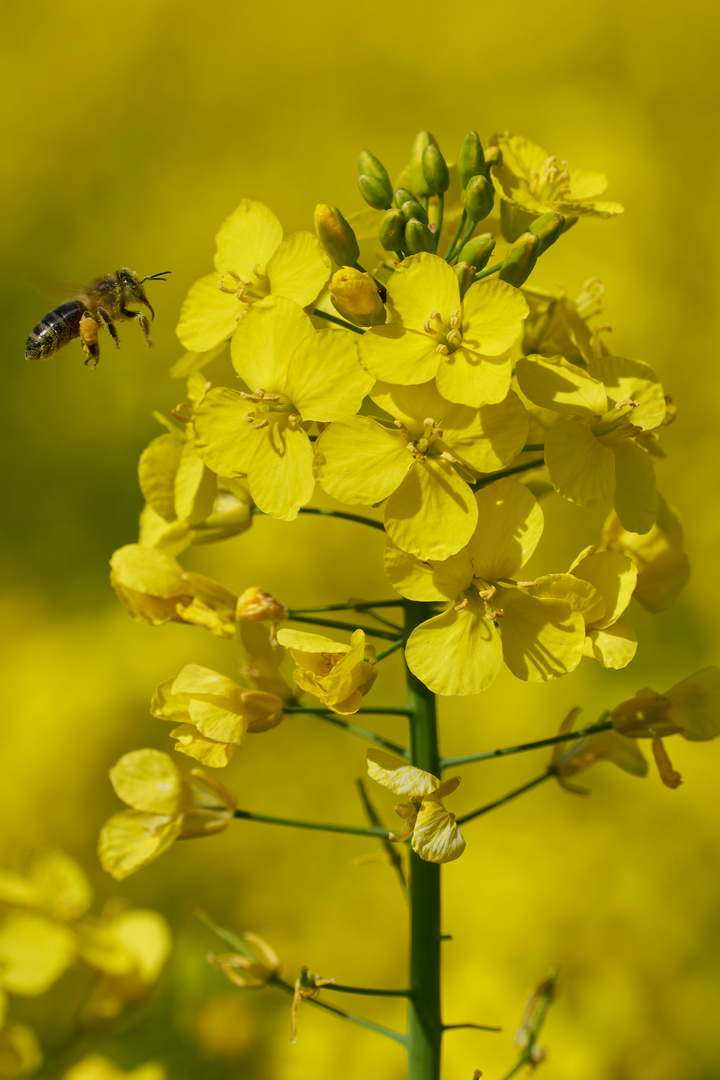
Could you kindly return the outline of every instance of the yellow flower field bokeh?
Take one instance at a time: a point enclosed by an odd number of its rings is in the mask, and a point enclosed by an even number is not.
[[[129,618],[108,581],[112,553],[137,541],[139,456],[163,432],[152,411],[168,414],[186,395],[185,382],[167,374],[185,350],[174,335],[183,299],[212,266],[217,228],[243,199],[260,200],[276,213],[285,235],[312,228],[315,204],[337,205],[347,217],[366,208],[357,189],[356,155],[367,147],[398,177],[417,131],[430,129],[451,161],[465,133],[518,132],[581,169],[605,172],[624,214],[607,221],[583,219],[537,263],[531,287],[578,296],[589,277],[602,279],[611,347],[652,367],[679,411],[656,469],[660,491],[682,520],[691,581],[669,609],[653,615],[634,600],[623,614],[639,636],[637,654],[621,671],[586,662],[556,683],[521,683],[504,667],[484,693],[440,702],[442,752],[449,757],[550,737],[575,705],[581,728],[646,686],[660,692],[720,660],[718,558],[720,535],[717,420],[720,385],[714,330],[720,234],[714,199],[720,165],[716,60],[720,13],[708,0],[691,0],[683,7],[595,0],[565,12],[520,0],[506,9],[456,0],[370,9],[318,3],[284,9],[151,0],[137,10],[33,1],[6,13],[2,71],[2,333],[5,387],[0,673],[3,695],[0,867],[23,872],[39,852],[59,848],[80,862],[93,887],[95,914],[112,898],[161,913],[170,924],[174,949],[154,991],[114,1024],[73,1024],[92,991],[88,969],[75,963],[44,996],[11,996],[9,1019],[36,1032],[53,1078],[91,1054],[103,1054],[125,1074],[157,1062],[171,1080],[305,1080],[309,1076],[402,1080],[403,1048],[301,1002],[296,1043],[291,1045],[291,997],[276,989],[241,991],[205,958],[228,949],[196,916],[197,909],[235,933],[258,934],[280,957],[283,978],[292,984],[302,967],[350,986],[403,986],[407,956],[406,904],[377,841],[238,821],[200,843],[178,843],[134,876],[115,882],[100,868],[96,848],[102,823],[122,810],[108,774],[121,755],[143,747],[169,753],[184,775],[195,763],[176,753],[167,723],[149,713],[154,691],[191,664],[237,679],[239,644],[186,624],[143,625]],[[645,779],[601,763],[579,778],[591,796],[575,796],[551,781],[461,828],[467,850],[443,869],[444,1020],[502,1027],[501,1033],[460,1029],[445,1036],[443,1077],[504,1077],[518,1056],[512,1041],[532,989],[557,965],[559,991],[542,1034],[547,1080],[710,1080],[719,1073],[720,1037],[715,1019],[720,963],[720,806],[716,795],[720,745],[672,739],[667,748],[685,783],[675,792],[663,786],[652,763]],[[263,516],[227,544],[193,547],[182,555],[184,568],[222,583],[235,596],[257,587],[295,608],[392,595],[383,570],[384,536],[346,521],[307,516],[285,521]],[[300,713],[242,743],[217,779],[238,795],[238,807],[270,815],[362,824],[365,819],[354,781],[367,775],[365,742]],[[39,319],[93,278],[126,265],[144,276],[171,269],[167,282],[150,281],[152,351],[132,322],[120,323],[120,351],[102,334],[100,365],[91,372],[76,340],[45,363],[25,363],[22,345]],[[545,533],[525,573],[567,572],[582,549],[598,541],[608,507],[583,508],[553,495],[541,498]],[[462,766],[451,809],[460,817],[543,773],[552,752],[541,751]],[[321,991],[321,999],[397,1029],[404,1025],[404,1003]],[[399,652],[383,664],[368,702],[404,703]],[[389,829],[398,825],[392,791],[367,786]],[[406,739],[403,717],[371,718],[390,741]],[[312,505],[335,505],[319,486]]]

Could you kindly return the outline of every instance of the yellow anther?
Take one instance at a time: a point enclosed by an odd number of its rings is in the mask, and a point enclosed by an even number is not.
[[[515,584],[518,586],[516,587],[525,588],[537,587],[537,582],[533,580],[527,581],[517,581]]]
[[[453,329],[446,335],[446,341],[451,345],[455,347],[459,347],[462,342],[462,335],[459,330]]]
[[[469,605],[469,601],[466,596],[462,601],[455,605],[454,610],[458,611],[466,609]]]
[[[257,430],[259,430],[268,426],[269,426],[269,420],[266,418],[261,421],[253,424],[254,428]]]
[[[618,401],[614,407],[616,411],[620,411],[624,408],[629,408],[634,409],[639,406],[639,401],[632,399],[626,398]]]
[[[246,400],[258,403],[262,400],[262,396],[257,393],[253,394],[242,391],[240,391],[240,396]]]
[[[460,311],[458,309],[454,309],[451,313],[450,320],[450,325],[453,330],[457,329],[460,325],[461,321]]]
[[[489,589],[483,590],[479,590],[479,594],[482,599],[489,602],[494,598],[497,592],[496,586],[492,585]]]
[[[450,452],[445,451],[440,454],[440,458],[447,461],[451,464],[458,464],[457,460]]]
[[[217,283],[217,286],[219,290],[229,294],[233,294],[237,292],[237,286],[241,280],[238,274],[231,270],[227,270],[222,273]],[[232,288],[228,288],[224,283],[224,279],[226,275],[234,279],[235,283]]]
[[[436,348],[436,352],[444,356],[449,355],[449,351],[448,347],[444,344],[439,344]]]
[[[253,267],[253,274],[259,279],[263,279],[268,280],[268,276],[260,270],[260,263],[256,263]]]

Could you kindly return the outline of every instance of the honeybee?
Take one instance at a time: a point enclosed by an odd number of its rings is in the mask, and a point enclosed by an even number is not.
[[[130,310],[127,305],[135,303],[146,306],[154,320],[154,311],[142,286],[148,280],[164,280],[169,271],[164,271],[139,279],[137,274],[128,268],[122,268],[111,274],[96,278],[81,290],[75,298],[62,304],[48,314],[35,326],[25,345],[25,357],[29,360],[45,360],[76,337],[80,338],[86,356],[85,365],[92,363],[93,370],[97,367],[100,354],[98,340],[100,327],[106,326],[118,349],[120,344],[114,321],[136,320],[143,331],[146,344],[151,347],[149,322],[146,315],[139,311]]]

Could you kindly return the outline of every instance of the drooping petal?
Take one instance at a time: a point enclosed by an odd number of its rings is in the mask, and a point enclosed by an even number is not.
[[[216,349],[234,333],[238,325],[236,317],[240,312],[246,310],[246,305],[240,302],[235,295],[223,291],[218,287],[219,273],[212,273],[198,280],[190,289],[181,309],[180,317],[176,332],[181,343],[189,352],[202,354]]]
[[[182,724],[170,731],[170,737],[176,740],[176,750],[200,762],[207,767],[220,768],[226,766],[231,759],[237,747],[235,743],[218,742],[199,733],[197,728],[190,724]]]
[[[606,391],[599,377],[594,378],[585,369],[570,363],[561,356],[549,358],[534,355],[518,360],[515,372],[521,390],[532,402],[540,407],[573,416],[582,416],[589,420],[603,416],[608,410]]]
[[[475,495],[478,512],[478,525],[468,544],[468,550],[476,576],[488,582],[493,582],[501,578],[512,577],[530,558],[542,534],[544,522],[542,510],[529,489],[510,476],[478,490]]]
[[[288,362],[286,380],[287,392],[304,419],[327,423],[357,413],[365,396],[373,386],[375,380],[359,365],[357,336],[350,331],[329,329],[316,331],[307,336],[294,351]]]
[[[291,233],[282,241],[267,263],[266,272],[269,279],[272,294],[286,297],[304,308],[313,302],[317,297],[330,274],[331,262],[314,235],[306,231]]]
[[[491,620],[486,617],[483,605],[478,598],[469,601],[467,606],[459,610],[452,606],[439,615],[424,622],[411,633],[405,652],[406,661],[411,671],[433,692],[447,696],[464,696],[479,693],[490,685],[502,667],[502,647],[498,631]]]
[[[424,800],[418,813],[412,836],[411,845],[416,854],[426,861],[437,863],[447,863],[456,859],[464,852],[466,844],[455,819],[455,815],[447,811],[440,800],[431,797]]]
[[[138,467],[138,476],[141,490],[147,503],[167,522],[173,521],[177,516],[175,505],[175,478],[183,451],[187,444],[185,439],[180,433],[174,434],[167,433],[154,438],[141,455]]]
[[[671,701],[670,716],[673,722],[677,724],[685,738],[694,741],[701,741],[714,738],[720,735],[720,670],[716,667],[708,667],[675,685],[664,695]]]
[[[282,520],[295,520],[300,507],[311,500],[315,485],[313,474],[313,448],[305,431],[290,424],[281,419],[263,429],[248,471],[248,482],[251,496],[259,508],[265,513]]]
[[[529,312],[529,307],[520,290],[503,281],[494,279],[477,282],[469,288],[463,300],[462,311],[462,324],[463,344],[467,349],[484,357],[496,357],[510,349],[521,333],[523,323]]]
[[[582,506],[589,506],[609,502],[612,497],[615,483],[615,456],[612,448],[604,445],[595,437],[589,427],[579,420],[561,418],[548,430],[545,440],[545,459],[553,485],[558,493]]]
[[[439,780],[431,774],[409,764],[404,760],[378,749],[373,748],[367,752],[368,772],[369,776],[399,796],[421,797],[436,791],[439,786]]]
[[[581,614],[572,611],[569,603],[561,600],[536,597],[520,588],[512,589],[500,588],[496,601],[504,613],[500,626],[504,661],[515,676],[526,681],[538,682],[561,677],[576,668],[582,657],[585,638],[585,625]]]
[[[412,456],[407,452],[405,440],[397,430],[388,431],[369,417],[357,416],[332,423],[320,437],[315,445],[315,475],[326,492],[343,502],[351,504],[374,504],[388,497],[401,483],[414,464]]]
[[[477,521],[477,506],[471,488],[458,474],[450,463],[438,458],[427,457],[415,462],[415,466],[388,500],[385,509],[385,527],[388,534],[398,546],[422,559],[443,560],[459,551],[470,539]]]
[[[240,688],[237,683],[225,676],[213,670],[197,664],[187,664],[172,682],[172,693],[198,696],[202,695],[216,697],[232,698]]]
[[[282,240],[282,227],[276,215],[264,204],[250,199],[243,199],[238,206],[223,222],[216,236],[215,268],[220,271],[234,271],[243,279],[249,279],[256,264],[265,265]]]

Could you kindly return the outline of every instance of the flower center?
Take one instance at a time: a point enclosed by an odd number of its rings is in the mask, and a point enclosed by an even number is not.
[[[570,179],[568,162],[564,160],[557,164],[556,156],[549,156],[540,170],[530,170],[529,190],[538,200],[559,201],[567,197],[570,193]]]
[[[592,428],[594,436],[605,445],[618,442],[626,438],[633,437],[641,432],[642,428],[627,421],[639,404],[637,400],[629,399],[622,399],[603,417]]]
[[[223,271],[218,281],[218,288],[225,293],[236,295],[239,301],[249,305],[269,295],[271,290],[269,278],[262,271],[259,263],[255,263],[249,279],[243,279],[235,271],[229,270]]]
[[[407,426],[400,420],[394,420],[394,426],[398,428],[407,440],[406,449],[417,460],[423,460],[428,454],[434,440],[442,438],[443,432],[435,420],[427,417],[423,422],[423,433],[417,438],[413,439]]]
[[[257,407],[247,413],[245,419],[257,429],[268,427],[271,422],[278,422],[284,420],[291,426],[296,428],[301,424],[301,418],[293,404],[286,395],[270,393],[259,387],[255,392],[251,393],[241,391],[239,395],[247,401],[254,403]]]
[[[462,343],[462,326],[461,313],[459,309],[455,309],[451,312],[449,322],[444,321],[440,312],[436,311],[431,312],[428,318],[424,321],[423,326],[426,333],[437,342],[436,351],[443,356],[447,356],[453,353]]]

